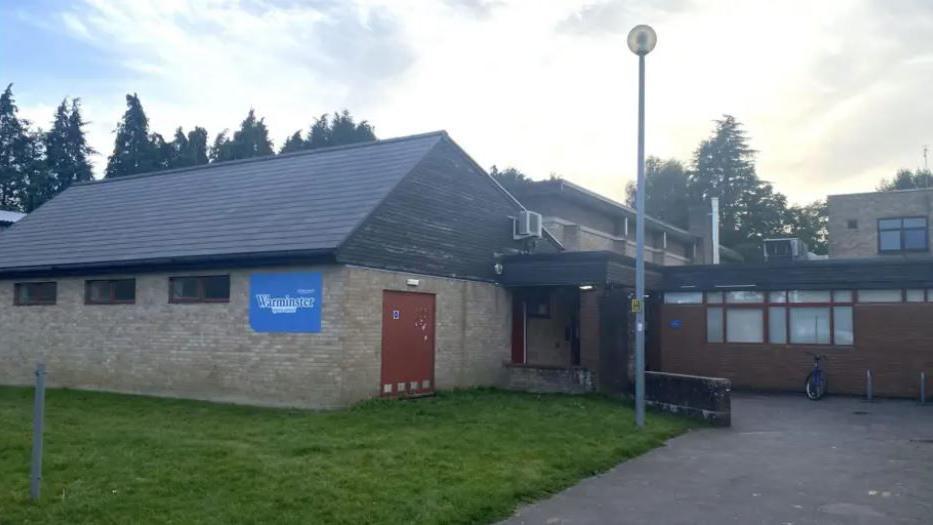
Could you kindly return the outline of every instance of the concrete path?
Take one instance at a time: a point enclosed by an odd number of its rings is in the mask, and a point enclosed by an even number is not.
[[[933,403],[921,406],[915,402],[886,400],[869,403],[857,399],[830,397],[816,403],[799,396],[738,395],[733,398],[733,428],[695,431],[670,441],[667,446],[625,463],[600,476],[589,479],[549,499],[520,509],[507,524],[796,524],[864,524],[933,523]]]

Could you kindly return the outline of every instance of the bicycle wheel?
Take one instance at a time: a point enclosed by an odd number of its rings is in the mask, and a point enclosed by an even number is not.
[[[805,383],[805,389],[807,397],[812,400],[818,400],[822,398],[826,391],[826,380],[824,374],[816,374],[815,372],[811,372],[808,376]]]

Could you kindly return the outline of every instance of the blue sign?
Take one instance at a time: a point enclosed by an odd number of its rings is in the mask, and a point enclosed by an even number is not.
[[[680,329],[682,326],[682,321],[678,319],[673,319],[675,320],[671,320],[669,324],[672,329]]]
[[[250,324],[254,331],[261,332],[315,333],[321,332],[321,317],[323,280],[320,272],[297,272],[293,273],[259,273],[251,275],[250,288]]]

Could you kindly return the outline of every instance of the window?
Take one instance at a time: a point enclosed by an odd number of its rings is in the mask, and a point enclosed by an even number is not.
[[[721,304],[723,301],[723,292],[706,292],[706,300],[708,304]]]
[[[925,294],[923,289],[907,289],[906,292],[906,298],[907,302],[924,302],[925,298]]]
[[[928,221],[926,217],[908,217],[906,218],[891,218],[878,220],[878,249],[880,253],[915,252],[928,252]]]
[[[530,317],[539,318],[551,318],[550,305],[550,296],[548,292],[543,292],[537,291],[528,293],[525,300],[526,308],[526,315]]]
[[[130,304],[135,303],[135,279],[120,279],[116,280],[89,280],[85,282],[85,304]]]
[[[726,292],[719,301],[713,302],[711,292],[706,294],[707,314],[707,343],[719,343],[819,344],[852,345],[854,341],[853,322],[853,290],[796,290],[763,292],[746,290]],[[724,302],[725,308],[719,305]]]
[[[726,310],[726,342],[733,343],[762,343],[764,340],[764,327],[763,310],[756,308],[731,308]]]
[[[902,294],[900,289],[889,289],[887,290],[858,290],[858,302],[890,303],[902,301]]]
[[[14,288],[14,304],[19,306],[38,305],[52,305],[56,304],[57,296],[57,282],[29,282],[27,283],[15,283]]]
[[[726,302],[735,304],[746,303],[760,303],[764,302],[764,296],[763,292],[749,291],[731,291],[726,293]]]
[[[839,345],[850,345],[854,343],[852,306],[838,306],[833,308],[833,316],[834,344]]]
[[[829,344],[831,340],[830,335],[830,307],[801,307],[790,309],[790,344]]]
[[[701,304],[703,301],[703,296],[702,292],[669,292],[664,295],[666,305],[667,304]]]
[[[177,303],[206,302],[229,302],[230,284],[228,275],[215,276],[175,277],[170,277],[170,302]]]
[[[769,326],[769,342],[775,344],[786,344],[787,340],[787,322],[786,313],[787,309],[783,307],[770,307],[768,312]]]
[[[707,342],[714,343],[723,343],[723,309],[720,307],[711,307],[707,309]]]
[[[846,224],[848,229],[858,229],[858,221],[855,219],[848,219]]]

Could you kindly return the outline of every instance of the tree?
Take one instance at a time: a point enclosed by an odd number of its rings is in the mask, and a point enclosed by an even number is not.
[[[664,160],[651,156],[646,159],[645,174],[646,197],[645,206],[645,212],[650,216],[682,228],[688,228],[688,212],[691,202],[688,187],[689,177],[682,164],[674,159]],[[626,186],[626,201],[629,206],[634,207],[636,198],[636,184],[630,181]]]
[[[751,259],[759,257],[761,240],[780,231],[786,208],[786,197],[774,191],[771,185],[759,179],[754,166],[755,151],[748,146],[748,140],[740,123],[731,115],[724,115],[723,119],[715,121],[715,128],[711,137],[701,142],[695,153],[688,186],[690,197],[694,202],[706,202],[713,197],[719,197],[721,243],[738,250]]]
[[[268,136],[268,130],[263,119],[256,119],[255,110],[251,108],[246,118],[242,121],[240,129],[234,133],[232,139],[228,138],[226,131],[220,133],[215,140],[214,145],[211,149],[211,160],[215,162],[249,158],[274,154],[272,143]]]
[[[356,123],[347,109],[340,112],[333,112],[332,120],[326,113],[315,119],[307,134],[307,138],[303,139],[300,132],[296,132],[287,139],[280,153],[284,153],[364,142],[377,140],[373,128],[366,120]]]
[[[900,169],[892,180],[883,179],[876,189],[879,191],[888,191],[927,188],[933,187],[933,173],[927,169],[917,169],[915,172],[908,169]]]
[[[106,170],[106,178],[112,178],[151,171],[165,167],[163,158],[164,152],[159,140],[149,134],[149,123],[137,94],[126,95],[127,109],[121,121],[117,126],[115,144],[113,153],[108,159],[108,164]]]
[[[824,255],[828,254],[828,207],[827,202],[824,198],[807,205],[792,206],[787,209],[787,217],[785,221],[785,231],[786,235],[799,238],[808,246],[809,250],[817,254]]]
[[[33,149],[32,138],[28,132],[29,122],[17,116],[18,109],[15,103],[12,91],[12,84],[9,84],[0,97],[0,209],[20,211],[24,209],[23,198],[28,186],[29,182],[27,173],[33,160]]]
[[[200,165],[208,163],[207,134],[207,130],[201,127],[196,127],[186,135],[181,127],[177,127],[173,140],[164,148],[166,158],[165,167],[172,169]]]
[[[281,154],[297,152],[306,149],[306,144],[304,140],[301,136],[301,131],[296,131],[293,135],[289,136],[283,146],[279,153]]]
[[[490,169],[489,174],[507,190],[511,193],[516,193],[534,184],[534,181],[518,170],[512,167],[506,168],[500,171],[494,164]]]
[[[56,110],[51,129],[42,136],[46,166],[49,171],[49,186],[47,194],[35,195],[31,198],[37,207],[48,199],[66,189],[73,183],[92,180],[92,167],[88,157],[96,152],[87,143],[83,128],[86,124],[81,116],[79,99],[73,99],[69,107],[68,100],[64,99]]]
[[[48,167],[44,139],[44,134],[41,130],[28,132],[26,141],[22,150],[23,155],[20,160],[20,165],[24,176],[25,186],[21,196],[22,211],[30,213],[57,194],[57,181]]]

